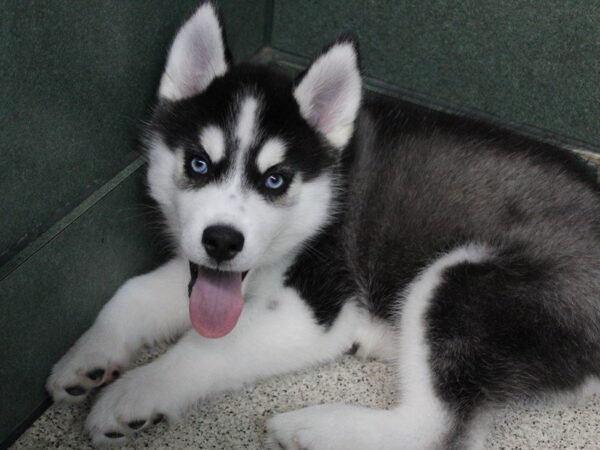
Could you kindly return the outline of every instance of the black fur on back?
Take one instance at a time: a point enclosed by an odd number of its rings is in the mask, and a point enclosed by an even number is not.
[[[439,395],[466,418],[482,403],[575,388],[592,375],[600,376],[600,191],[576,156],[552,147],[476,121],[425,110],[414,106],[377,99],[364,105],[352,141],[346,151],[340,176],[346,191],[339,199],[340,213],[336,221],[316,237],[289,272],[289,281],[307,298],[321,324],[331,323],[348,297],[355,297],[374,315],[393,323],[402,307],[400,294],[418,273],[443,253],[469,243],[485,244],[495,255],[481,264],[465,263],[447,269],[427,314],[427,337],[432,349],[431,362]]]

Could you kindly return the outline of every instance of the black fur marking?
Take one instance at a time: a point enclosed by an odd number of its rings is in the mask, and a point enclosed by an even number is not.
[[[271,137],[279,137],[286,145],[285,160],[279,171],[289,180],[296,175],[306,181],[313,179],[329,169],[336,163],[337,155],[317,132],[313,131],[300,114],[298,106],[292,94],[294,88],[290,79],[265,67],[251,64],[243,64],[233,68],[223,76],[215,79],[204,92],[192,97],[173,102],[162,102],[157,105],[147,132],[149,136],[160,135],[170,149],[182,148],[185,152],[186,186],[191,189],[199,188],[210,182],[226,177],[232,168],[239,145],[231,133],[234,129],[238,111],[231,108],[238,107],[240,96],[251,95],[259,99],[258,127],[260,131],[257,140],[249,150],[246,160],[246,182],[248,186],[259,191],[269,199],[274,193],[264,189],[264,175],[257,169],[255,160],[263,144]],[[189,172],[189,162],[194,155],[206,155],[199,142],[199,131],[209,125],[214,125],[225,131],[225,157],[216,164],[211,164],[210,173],[204,177]]]
[[[597,253],[598,245],[589,241],[600,234],[600,205],[597,187],[582,164],[576,158],[548,145],[534,142],[480,122],[375,98],[364,105],[352,143],[344,152],[352,154],[347,169],[350,201],[340,222],[347,230],[338,248],[345,249],[350,272],[356,274],[368,309],[377,316],[391,321],[399,292],[437,255],[469,242],[484,242],[493,247],[512,240],[515,244],[525,239],[534,248],[542,248],[560,238],[564,246],[575,245],[577,253],[581,248],[572,233],[579,234]],[[582,205],[573,209],[575,203]]]
[[[217,164],[213,163],[205,151],[198,145],[193,148],[186,150],[184,158],[184,166],[187,177],[187,187],[195,189],[202,187],[209,183],[223,178],[225,174],[225,165],[223,161],[219,161]],[[198,156],[207,163],[208,169],[207,174],[199,174],[193,171],[191,167],[191,161]]]
[[[566,314],[564,308],[548,307],[543,298],[561,302],[555,283],[557,271],[561,270],[554,262],[543,259],[537,260],[511,249],[490,261],[477,264],[463,263],[447,269],[433,299],[427,315],[428,328],[427,339],[431,348],[430,360],[434,372],[437,394],[463,414],[467,415],[484,402],[499,402],[547,391],[573,389],[583,382],[589,374],[598,373],[600,350],[598,342],[592,342],[590,330],[583,326],[573,326],[581,320],[573,316],[585,314],[582,305],[569,305],[575,310]]]
[[[306,249],[297,259],[287,272],[285,284],[296,289],[313,310],[318,323],[325,326],[330,326],[338,315],[345,302],[351,297],[355,295],[357,289],[353,275],[347,268],[343,254],[340,250],[339,236],[340,228],[335,223],[307,244]]]
[[[248,163],[249,166],[247,176],[250,183],[256,185],[258,191],[263,194],[264,197],[270,200],[274,200],[285,194],[288,190],[294,177],[294,173],[293,169],[289,168],[282,164],[279,164],[271,168],[263,174],[260,173],[257,168],[254,161]],[[284,184],[279,189],[270,189],[265,186],[265,182],[268,177],[275,174],[283,176]],[[250,160],[250,154],[248,158]]]

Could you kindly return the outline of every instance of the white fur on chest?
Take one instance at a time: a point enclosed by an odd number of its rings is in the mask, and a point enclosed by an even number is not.
[[[314,327],[317,322],[308,304],[295,289],[286,285],[286,276],[287,264],[250,272],[245,279],[243,285],[243,294],[245,299],[246,307],[258,312],[263,310],[265,314],[278,310],[282,314],[298,317],[302,316],[302,321],[306,323],[305,314],[308,313],[314,317],[309,326]],[[355,355],[361,359],[374,358],[385,360],[392,360],[395,355],[395,334],[392,326],[378,318],[372,316],[353,299],[348,299],[340,314],[334,322],[334,327],[353,327],[353,331],[348,333],[348,349],[355,344],[359,347]],[[327,332],[327,328],[323,327],[323,332]],[[303,314],[298,315],[301,309]]]

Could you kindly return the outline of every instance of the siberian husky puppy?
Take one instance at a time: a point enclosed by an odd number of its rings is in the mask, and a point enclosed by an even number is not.
[[[159,89],[158,103],[146,133],[149,191],[163,211],[178,256],[150,273],[128,280],[105,306],[94,324],[55,366],[46,386],[55,400],[81,400],[96,386],[109,383],[91,410],[86,425],[94,444],[119,443],[163,418],[178,420],[200,400],[263,379],[336,359],[353,347],[359,355],[392,359],[397,363],[400,402],[387,411],[340,404],[319,405],[278,415],[268,420],[268,445],[290,449],[429,449],[482,446],[478,417],[512,399],[575,391],[600,374],[600,194],[592,182],[561,151],[473,121],[384,101],[363,101],[357,44],[352,37],[342,37],[324,50],[295,82],[265,66],[232,63],[216,7],[204,1],[174,39]],[[168,352],[149,364],[126,371],[141,345],[182,336]]]

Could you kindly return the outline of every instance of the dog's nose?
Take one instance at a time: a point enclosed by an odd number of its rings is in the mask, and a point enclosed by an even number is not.
[[[202,243],[208,255],[215,259],[217,263],[231,259],[243,249],[244,241],[244,236],[238,231],[230,226],[222,225],[214,225],[206,228],[203,233],[202,238]]]

